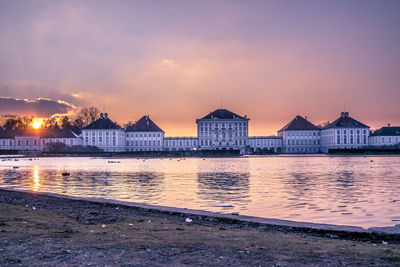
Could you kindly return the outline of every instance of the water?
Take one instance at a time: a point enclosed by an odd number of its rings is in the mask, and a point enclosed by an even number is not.
[[[37,160],[19,159],[19,161],[0,161],[0,187],[24,189],[34,191],[58,193],[75,196],[98,197],[151,204],[229,213],[235,212],[245,215],[319,223],[360,226],[365,228],[375,226],[391,226],[400,223],[400,157],[329,157],[325,156],[307,157],[276,157],[211,158],[186,158],[182,159],[172,158],[137,159],[133,158],[111,159],[118,163],[107,163],[110,159],[102,158],[41,158]],[[71,176],[61,176],[64,171],[70,172]]]

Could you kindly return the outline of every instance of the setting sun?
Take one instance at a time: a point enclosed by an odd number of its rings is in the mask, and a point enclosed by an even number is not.
[[[43,119],[35,118],[34,118],[32,122],[32,126],[34,129],[38,129],[42,126],[43,122]]]

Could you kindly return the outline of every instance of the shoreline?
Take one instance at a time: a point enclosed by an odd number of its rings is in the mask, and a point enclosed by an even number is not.
[[[0,188],[0,196],[8,195],[22,199],[29,202],[29,199],[34,200],[39,203],[47,198],[56,199],[60,201],[82,203],[90,203],[94,205],[111,205],[117,207],[129,208],[133,210],[146,212],[152,215],[156,214],[180,217],[192,217],[197,219],[198,221],[217,222],[255,227],[263,226],[269,229],[288,232],[311,233],[323,236],[336,235],[341,238],[353,238],[363,240],[392,240],[400,243],[400,223],[394,226],[362,228],[358,226],[325,224],[285,220],[241,215],[233,213],[229,214],[200,210],[154,205],[102,198],[80,197],[70,196],[61,194],[44,192],[36,192],[27,190]],[[0,197],[0,203],[4,201]],[[8,204],[12,204],[12,202],[4,202]]]
[[[90,154],[66,154],[38,155],[0,155],[0,160],[7,161],[17,159],[29,159],[52,158],[61,158],[65,157],[72,158],[106,158],[123,159],[136,158],[140,159],[144,158],[148,159],[157,158],[203,158],[211,159],[226,158],[314,158],[339,158],[343,157],[356,158],[361,157],[365,158],[376,157],[400,157],[400,154],[325,154],[322,153],[318,154],[281,154],[259,155],[251,155],[247,154],[236,156],[198,156],[176,155],[160,155],[156,156],[150,155],[130,155]]]
[[[328,266],[357,265],[398,266],[400,262],[400,244],[399,235],[387,234],[376,234],[327,230],[319,231],[311,228],[276,225],[249,221],[236,215],[198,214],[192,210],[182,211],[163,207],[144,205],[133,205],[101,199],[84,199],[39,193],[0,189],[0,243],[3,247],[0,251],[0,266],[80,266],[84,265],[107,266],[201,266]]]

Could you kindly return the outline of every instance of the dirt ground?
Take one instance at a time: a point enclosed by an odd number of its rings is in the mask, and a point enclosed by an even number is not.
[[[322,236],[310,233],[279,231],[260,226],[240,225],[224,222],[202,220],[192,217],[192,222],[185,222],[187,217],[112,205],[62,199],[23,193],[17,193],[0,190],[0,266],[145,266],[223,265],[246,266],[323,266],[360,265],[400,266],[400,244],[389,241],[358,240],[344,239],[335,235]]]

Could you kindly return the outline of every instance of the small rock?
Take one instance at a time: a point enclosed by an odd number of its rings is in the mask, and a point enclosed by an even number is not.
[[[32,207],[33,210],[36,210],[36,207]]]
[[[382,241],[383,246],[384,245],[387,245],[389,243],[385,241]]]
[[[107,226],[104,224],[103,223],[101,227],[104,228]]]
[[[189,218],[186,218],[185,221],[187,223],[191,223],[193,220]]]
[[[149,220],[147,221],[150,223],[153,221]]]
[[[133,226],[133,224],[131,223],[129,223],[129,226]]]

